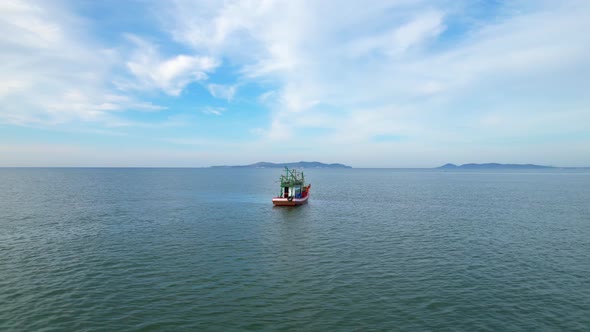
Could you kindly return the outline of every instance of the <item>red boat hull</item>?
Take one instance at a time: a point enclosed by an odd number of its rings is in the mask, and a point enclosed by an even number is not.
[[[291,200],[287,199],[289,198],[274,197],[272,200],[274,206],[296,206],[306,204],[309,198],[309,193],[306,197],[300,198],[294,198]]]

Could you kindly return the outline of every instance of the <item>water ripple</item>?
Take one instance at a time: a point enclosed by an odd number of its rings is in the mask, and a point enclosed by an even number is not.
[[[388,170],[307,170],[314,187],[310,204],[293,210],[270,207],[268,196],[275,192],[275,170],[67,169],[1,169],[0,174],[0,331],[31,331],[278,330],[355,331],[378,330],[588,330],[590,317],[590,173],[484,173],[404,172]]]

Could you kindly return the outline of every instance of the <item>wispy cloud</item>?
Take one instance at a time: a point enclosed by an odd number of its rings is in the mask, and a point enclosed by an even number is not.
[[[174,39],[202,52],[221,54],[242,66],[242,79],[271,81],[278,86],[271,104],[272,118],[266,131],[273,140],[290,139],[298,131],[311,127],[299,119],[314,117],[323,121],[312,125],[334,129],[338,137],[354,138],[354,142],[366,142],[376,135],[403,135],[413,140],[446,139],[469,141],[477,129],[457,131],[459,126],[476,126],[472,123],[463,123],[470,104],[480,97],[486,100],[486,106],[502,111],[504,95],[515,101],[548,99],[539,91],[564,90],[567,85],[574,91],[582,78],[574,71],[581,66],[588,68],[590,49],[584,34],[590,27],[590,22],[586,18],[590,10],[586,2],[571,1],[558,4],[544,3],[524,7],[494,19],[483,18],[468,25],[459,18],[469,15],[469,6],[451,6],[443,1],[425,6],[422,1],[376,2],[365,4],[330,2],[233,1],[215,4],[189,1],[177,1],[166,25]],[[543,131],[552,121],[537,110],[524,108],[518,111],[526,117],[540,117],[546,119],[533,130]],[[259,99],[266,104],[270,101],[269,94]],[[590,120],[589,116],[579,115],[581,120]],[[559,104],[558,97],[549,101]],[[519,128],[514,128],[513,134],[519,134]],[[402,114],[399,109],[412,110]],[[450,24],[455,29],[447,33]],[[465,24],[458,31],[457,24]],[[205,13],[196,16],[188,13]]]
[[[0,40],[2,65],[0,71],[3,79],[0,83],[0,123],[23,125],[54,125],[81,121],[113,126],[130,122],[118,118],[118,114],[129,111],[152,112],[167,110],[165,106],[158,105],[151,101],[142,100],[138,93],[147,90],[159,90],[176,97],[189,83],[207,80],[207,74],[219,66],[220,62],[213,57],[196,55],[176,54],[165,56],[160,52],[158,46],[134,35],[126,34],[125,39],[131,44],[112,47],[104,46],[85,33],[89,29],[88,22],[74,14],[63,4],[34,1],[21,1],[9,0],[0,4]]]
[[[225,108],[221,107],[206,107],[202,109],[201,112],[208,115],[212,115],[219,116],[223,114],[226,111]]]
[[[237,90],[237,86],[233,85],[209,84],[208,83],[207,88],[208,90],[213,97],[227,100],[228,101],[232,101]]]
[[[217,59],[209,56],[198,56],[182,54],[173,56],[165,59],[160,53],[157,46],[135,35],[127,35],[127,39],[131,41],[136,47],[126,65],[127,69],[134,75],[133,80],[119,81],[117,83],[118,87],[124,90],[129,89],[160,89],[166,93],[173,96],[178,96],[185,87],[192,82],[203,81],[208,78],[207,73],[212,71],[221,64]]]
[[[0,25],[0,45],[2,49],[1,58],[3,65],[0,69],[3,80],[0,96],[0,121],[11,123],[36,122],[44,118],[54,121],[60,121],[70,118],[95,119],[103,113],[99,106],[103,103],[100,78],[109,66],[100,60],[101,49],[94,54],[78,46],[78,37],[71,34],[72,29],[68,29],[67,24],[76,25],[74,18],[58,10],[50,10],[37,5],[19,1],[8,1],[1,6]],[[93,105],[91,110],[81,109],[74,106],[64,111],[60,109],[60,103],[65,99],[76,94],[84,94],[86,104]]]
[[[590,5],[587,1],[569,0],[558,2],[497,2],[397,0],[361,2],[256,0],[142,2],[138,6],[151,7],[140,18],[149,29],[127,27],[124,23],[114,32],[97,17],[81,17],[72,2],[10,0],[0,3],[0,123],[36,127],[84,124],[98,131],[111,128],[151,131],[148,136],[174,126],[191,126],[177,135],[198,133],[208,141],[204,128],[215,122],[238,137],[235,142],[264,142],[265,150],[250,147],[251,157],[264,153],[280,156],[325,158],[361,165],[365,159],[375,166],[387,166],[404,159],[417,165],[449,156],[459,163],[461,156],[482,154],[483,145],[488,153],[507,159],[520,157],[524,148],[542,150],[550,136],[570,141],[566,151],[577,151],[575,155],[590,155],[590,134],[590,98],[585,88],[590,85],[590,46],[585,32],[590,30]],[[559,150],[551,155],[564,157]]]
[[[442,11],[436,10],[431,10],[409,18],[409,22],[399,22],[399,26],[397,25],[382,33],[374,35],[366,35],[355,39],[349,43],[347,53],[356,57],[365,56],[377,53],[379,55],[392,56],[401,55],[410,48],[419,46],[439,36],[446,28],[443,22],[444,15]]]
[[[73,14],[59,3],[8,0],[0,4],[0,46],[2,50],[0,58],[3,64],[0,69],[3,81],[0,85],[0,122],[4,123],[24,125],[41,124],[52,125],[77,121],[107,124],[117,119],[114,113],[130,110],[135,111],[159,111],[166,108],[147,101],[139,100],[132,95],[128,95],[111,88],[112,73],[119,65],[118,61],[120,56],[114,50],[102,46],[83,33],[87,28],[85,21]]]

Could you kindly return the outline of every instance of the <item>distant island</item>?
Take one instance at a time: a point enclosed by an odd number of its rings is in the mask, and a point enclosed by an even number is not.
[[[445,164],[435,169],[552,169],[557,167],[540,165],[530,164],[511,164],[489,163],[484,163],[480,164],[476,163],[470,163],[461,165],[457,165],[450,163]]]
[[[490,170],[499,169],[516,170],[520,169],[524,170],[537,169],[590,169],[589,167],[561,167],[541,165],[531,164],[513,164],[491,163],[470,163],[459,165],[448,163],[447,164],[430,169],[447,170]],[[282,168],[286,167],[293,168],[305,168],[346,169],[350,169],[353,167],[338,163],[324,163],[315,161],[311,162],[303,161],[298,162],[283,163],[259,162],[253,164],[243,165],[233,165],[211,166],[209,168]]]
[[[286,167],[293,168],[352,168],[351,166],[335,163],[328,164],[319,162],[311,162],[299,161],[301,162],[283,163],[259,162],[254,164],[233,166],[212,166],[212,168],[282,168]]]

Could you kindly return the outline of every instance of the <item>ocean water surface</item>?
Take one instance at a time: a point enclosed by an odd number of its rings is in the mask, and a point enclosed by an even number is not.
[[[458,171],[351,169],[310,169],[304,171],[312,187],[309,205],[296,208],[272,207],[271,197],[278,193],[279,169],[0,169],[0,331],[224,331],[241,330],[330,331],[410,330],[473,331],[521,330],[590,331],[590,170],[505,171]]]

